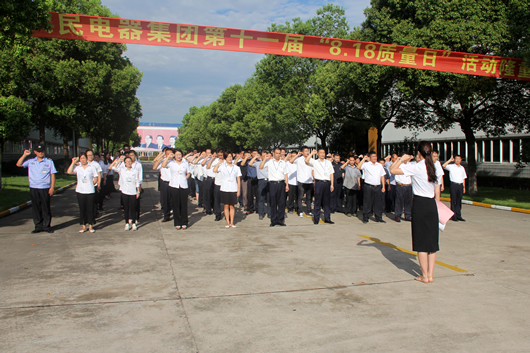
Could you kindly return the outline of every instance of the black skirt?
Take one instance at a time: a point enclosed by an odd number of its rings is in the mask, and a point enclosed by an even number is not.
[[[413,251],[420,252],[427,252],[431,253],[439,251],[439,230],[438,226],[439,220],[437,206],[434,198],[428,198],[414,195],[412,209],[412,239]]]
[[[237,202],[237,192],[227,192],[221,191],[220,194],[220,203],[222,204],[235,205]]]

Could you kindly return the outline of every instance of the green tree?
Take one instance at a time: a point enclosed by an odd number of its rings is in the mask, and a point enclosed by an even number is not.
[[[477,193],[475,147],[475,132],[480,131],[497,136],[512,131],[522,131],[528,124],[528,82],[504,80],[485,77],[419,70],[405,70],[404,87],[410,94],[406,109],[396,119],[396,127],[410,127],[443,131],[457,124],[464,134],[468,145],[469,194]],[[366,10],[367,18],[362,28],[365,38],[372,41],[463,52],[494,55],[501,54],[513,39],[510,35],[509,16],[512,2],[486,0],[478,2],[471,0],[446,1],[438,0],[434,1],[420,0],[405,2],[394,0],[372,1],[372,7]]]
[[[36,30],[48,28],[50,19],[50,1],[40,0],[3,0],[0,4],[0,48],[9,47],[18,42],[23,42],[29,38],[34,30]]]

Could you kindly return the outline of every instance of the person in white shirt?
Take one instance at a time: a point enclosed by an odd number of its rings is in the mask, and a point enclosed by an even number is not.
[[[377,154],[371,150],[360,162],[357,167],[363,171],[364,186],[363,187],[363,223],[368,223],[370,213],[373,211],[376,222],[387,223],[382,219],[383,207],[383,194],[385,191],[385,181],[386,173],[382,165],[378,161]]]
[[[289,189],[288,178],[288,171],[286,162],[281,159],[281,148],[275,148],[273,152],[274,159],[269,155],[260,163],[259,170],[267,169],[269,184],[270,214],[271,221],[270,226],[273,227],[277,225],[281,226],[285,226],[285,209],[286,193]]]
[[[305,194],[306,208],[306,215],[312,217],[313,217],[311,206],[312,198],[314,187],[312,169],[312,167],[305,162],[306,158],[310,155],[310,151],[307,146],[303,146],[297,157],[293,163],[297,165],[298,199],[298,208],[299,216],[303,218],[303,211],[302,200]]]
[[[95,155],[99,157],[97,161],[102,169],[101,174],[101,188],[97,196],[98,209],[99,211],[103,211],[103,204],[105,197],[107,188],[106,184],[108,171],[108,163],[106,163],[105,157],[104,153],[100,153]]]
[[[411,215],[412,205],[412,184],[410,176],[402,175],[395,175],[391,174],[395,177],[395,191],[395,222],[401,222],[401,217],[404,213],[405,217],[404,218],[405,221],[411,221],[412,213]],[[393,158],[393,162],[390,167],[390,171],[394,165],[399,157]],[[409,163],[403,162],[403,165],[407,165]]]
[[[265,204],[267,204],[267,214],[270,218],[271,211],[270,202],[270,192],[268,178],[268,169],[260,169],[259,167],[262,161],[267,158],[268,152],[266,151],[261,151],[261,158],[259,154],[254,155],[248,166],[250,168],[255,168],[258,181],[258,209],[259,219],[263,220],[265,216]]]
[[[174,226],[178,230],[183,229],[183,230],[187,229],[189,220],[188,217],[188,180],[190,174],[188,162],[183,159],[183,152],[177,148],[174,153],[171,151],[162,163],[162,168],[167,168],[170,172],[170,180],[169,184],[171,195],[171,200],[173,207]]]
[[[86,153],[88,164],[92,165],[97,171],[100,179],[101,181],[102,173],[102,169],[99,163],[100,162],[95,161],[95,156],[93,151],[92,150],[88,150],[84,153]],[[98,217],[98,214],[97,209],[98,211],[97,195],[101,188],[101,183],[98,183],[98,185],[96,185],[96,197],[94,201],[93,207],[94,211],[93,211],[96,218]]]
[[[226,228],[235,228],[234,220],[235,214],[235,205],[240,195],[241,185],[241,170],[239,166],[235,165],[231,151],[224,151],[222,157],[218,161],[213,170],[214,174],[219,175],[221,181],[220,190],[220,203],[224,203],[224,213],[226,221]]]
[[[315,197],[313,213],[313,222],[315,225],[319,224],[321,208],[324,207],[324,222],[330,224],[334,224],[330,218],[331,213],[330,208],[330,196],[334,189],[334,169],[330,160],[326,159],[326,151],[322,148],[318,149],[318,158],[317,160],[310,158],[317,153],[314,149],[312,153],[305,158],[305,163],[311,166],[313,170]]]
[[[356,166],[356,156],[350,156],[348,160],[341,167],[344,171],[344,186],[346,193],[346,201],[345,214],[349,217],[353,216],[357,216],[358,202],[358,198],[361,188],[361,174],[360,170]]]
[[[168,222],[170,219],[172,207],[171,198],[171,193],[169,185],[171,178],[171,171],[167,168],[162,168],[162,162],[173,152],[171,148],[165,147],[163,151],[156,156],[153,162],[153,170],[160,170],[160,200],[161,208],[163,213],[163,217],[162,222]]]
[[[436,170],[437,168],[437,174],[441,169],[441,176],[438,181],[438,182],[440,186],[440,191],[443,192],[445,188],[443,175],[444,177],[445,173],[443,170],[443,168],[439,160],[439,151],[437,150],[432,150],[432,157],[435,164]]]
[[[224,149],[218,149],[216,154],[214,150],[213,156],[216,156],[216,158],[208,162],[207,168],[214,181],[213,186],[213,212],[215,216],[215,221],[219,221],[223,218],[221,210],[220,193],[220,189],[222,180],[222,176],[217,173],[213,171],[214,167],[220,162],[218,161],[224,161]]]
[[[286,163],[288,171],[288,181],[289,189],[287,195],[287,199],[286,206],[289,213],[299,213],[303,211],[298,210],[298,196],[297,198],[298,192],[297,170],[297,166],[294,161],[298,155],[298,152],[293,150],[286,158]]]
[[[129,150],[128,155],[132,161],[132,168],[137,171],[140,190],[140,196],[136,200],[137,204],[136,208],[137,212],[137,216],[136,219],[139,220],[140,218],[140,205],[141,195],[143,192],[143,187],[142,189],[143,181],[143,168],[142,164],[138,158],[137,152],[133,150]]]
[[[208,169],[207,165],[211,160],[217,158],[212,154],[212,150],[208,148],[205,151],[205,156],[199,161],[199,165],[201,165],[203,173],[202,196],[202,200],[204,209],[203,212],[207,215],[212,215],[213,201],[213,186],[214,182],[213,177],[213,169]]]
[[[121,155],[119,159],[115,160],[109,167],[110,170],[115,170],[119,175],[119,184],[122,195],[122,202],[124,207],[125,219],[125,230],[127,231],[131,229],[136,232],[137,228],[137,200],[140,196],[140,183],[137,169],[132,168],[133,162],[130,156]]]
[[[406,154],[396,160],[396,161],[391,167],[391,173],[395,175],[401,175],[410,176],[414,198],[412,209],[412,235],[413,251],[417,252],[419,262],[422,274],[414,279],[426,283],[433,282],[433,273],[436,260],[436,253],[439,249],[438,211],[436,201],[440,199],[440,187],[438,183],[438,177],[431,153],[431,147],[430,143],[423,141],[418,144],[417,163],[406,163],[414,158]]]
[[[466,193],[465,181],[467,174],[465,168],[461,164],[463,158],[459,155],[454,156],[443,164],[443,168],[449,172],[449,177],[451,182],[450,187],[451,209],[454,213],[454,215],[452,218],[453,221],[466,221],[461,217],[462,199],[462,195]],[[448,164],[452,162],[455,164]]]
[[[87,230],[87,225],[89,233],[94,233],[93,225],[95,224],[95,215],[93,211],[94,200],[96,197],[95,186],[101,182],[100,177],[96,169],[92,165],[88,164],[86,153],[82,153],[79,157],[72,158],[72,162],[66,173],[71,175],[76,174],[77,178],[76,192],[80,213],[80,222],[82,229],[78,232],[83,233]],[[79,162],[79,165],[75,165]]]
[[[395,205],[396,189],[396,185],[395,176],[390,173],[390,166],[396,161],[398,157],[398,153],[393,153],[385,158],[384,168],[388,175],[387,186],[385,193],[385,211],[389,213],[394,211]]]

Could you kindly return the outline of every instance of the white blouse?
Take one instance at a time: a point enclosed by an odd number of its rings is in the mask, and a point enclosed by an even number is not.
[[[95,193],[94,179],[98,177],[98,173],[94,166],[89,164],[85,168],[81,165],[75,167],[73,171],[77,177],[77,181],[76,192],[82,194],[88,194]]]
[[[220,191],[227,192],[237,192],[238,190],[237,177],[241,177],[242,175],[240,167],[233,164],[229,167],[225,162],[219,166],[218,170],[218,174],[220,174],[222,182],[220,186]]]
[[[128,169],[123,163],[115,170],[118,172],[120,181],[119,186],[120,186],[120,190],[123,194],[128,195],[137,195],[137,187],[140,187],[138,172],[135,168]]]
[[[435,198],[435,188],[438,183],[432,183],[428,181],[427,169],[424,159],[419,162],[413,163],[401,164],[399,168],[401,169],[405,176],[411,176],[413,195],[430,198]],[[437,180],[439,176],[439,171],[437,169]]]
[[[180,164],[173,160],[167,163],[167,167],[171,173],[171,177],[169,182],[169,186],[175,188],[188,189],[187,173],[189,173],[189,165],[187,161],[182,160]]]

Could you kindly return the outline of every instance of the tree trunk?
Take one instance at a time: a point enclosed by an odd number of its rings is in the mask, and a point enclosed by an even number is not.
[[[3,188],[2,187],[2,158],[3,154],[4,140],[2,139],[0,139],[0,192],[1,192]]]
[[[71,163],[69,151],[69,141],[67,138],[63,137],[63,144],[64,162],[64,167],[63,167],[65,175],[68,168]]]
[[[467,184],[467,191],[469,195],[475,195],[478,193],[477,176],[477,168],[475,154],[475,146],[476,140],[472,128],[466,124],[461,123],[461,128],[465,135],[468,148],[467,160],[468,164],[468,168],[467,175],[468,173]]]
[[[39,126],[39,143],[41,144],[45,144],[46,140],[46,134],[45,136],[46,130],[46,128],[45,119],[40,116],[38,116]]]

